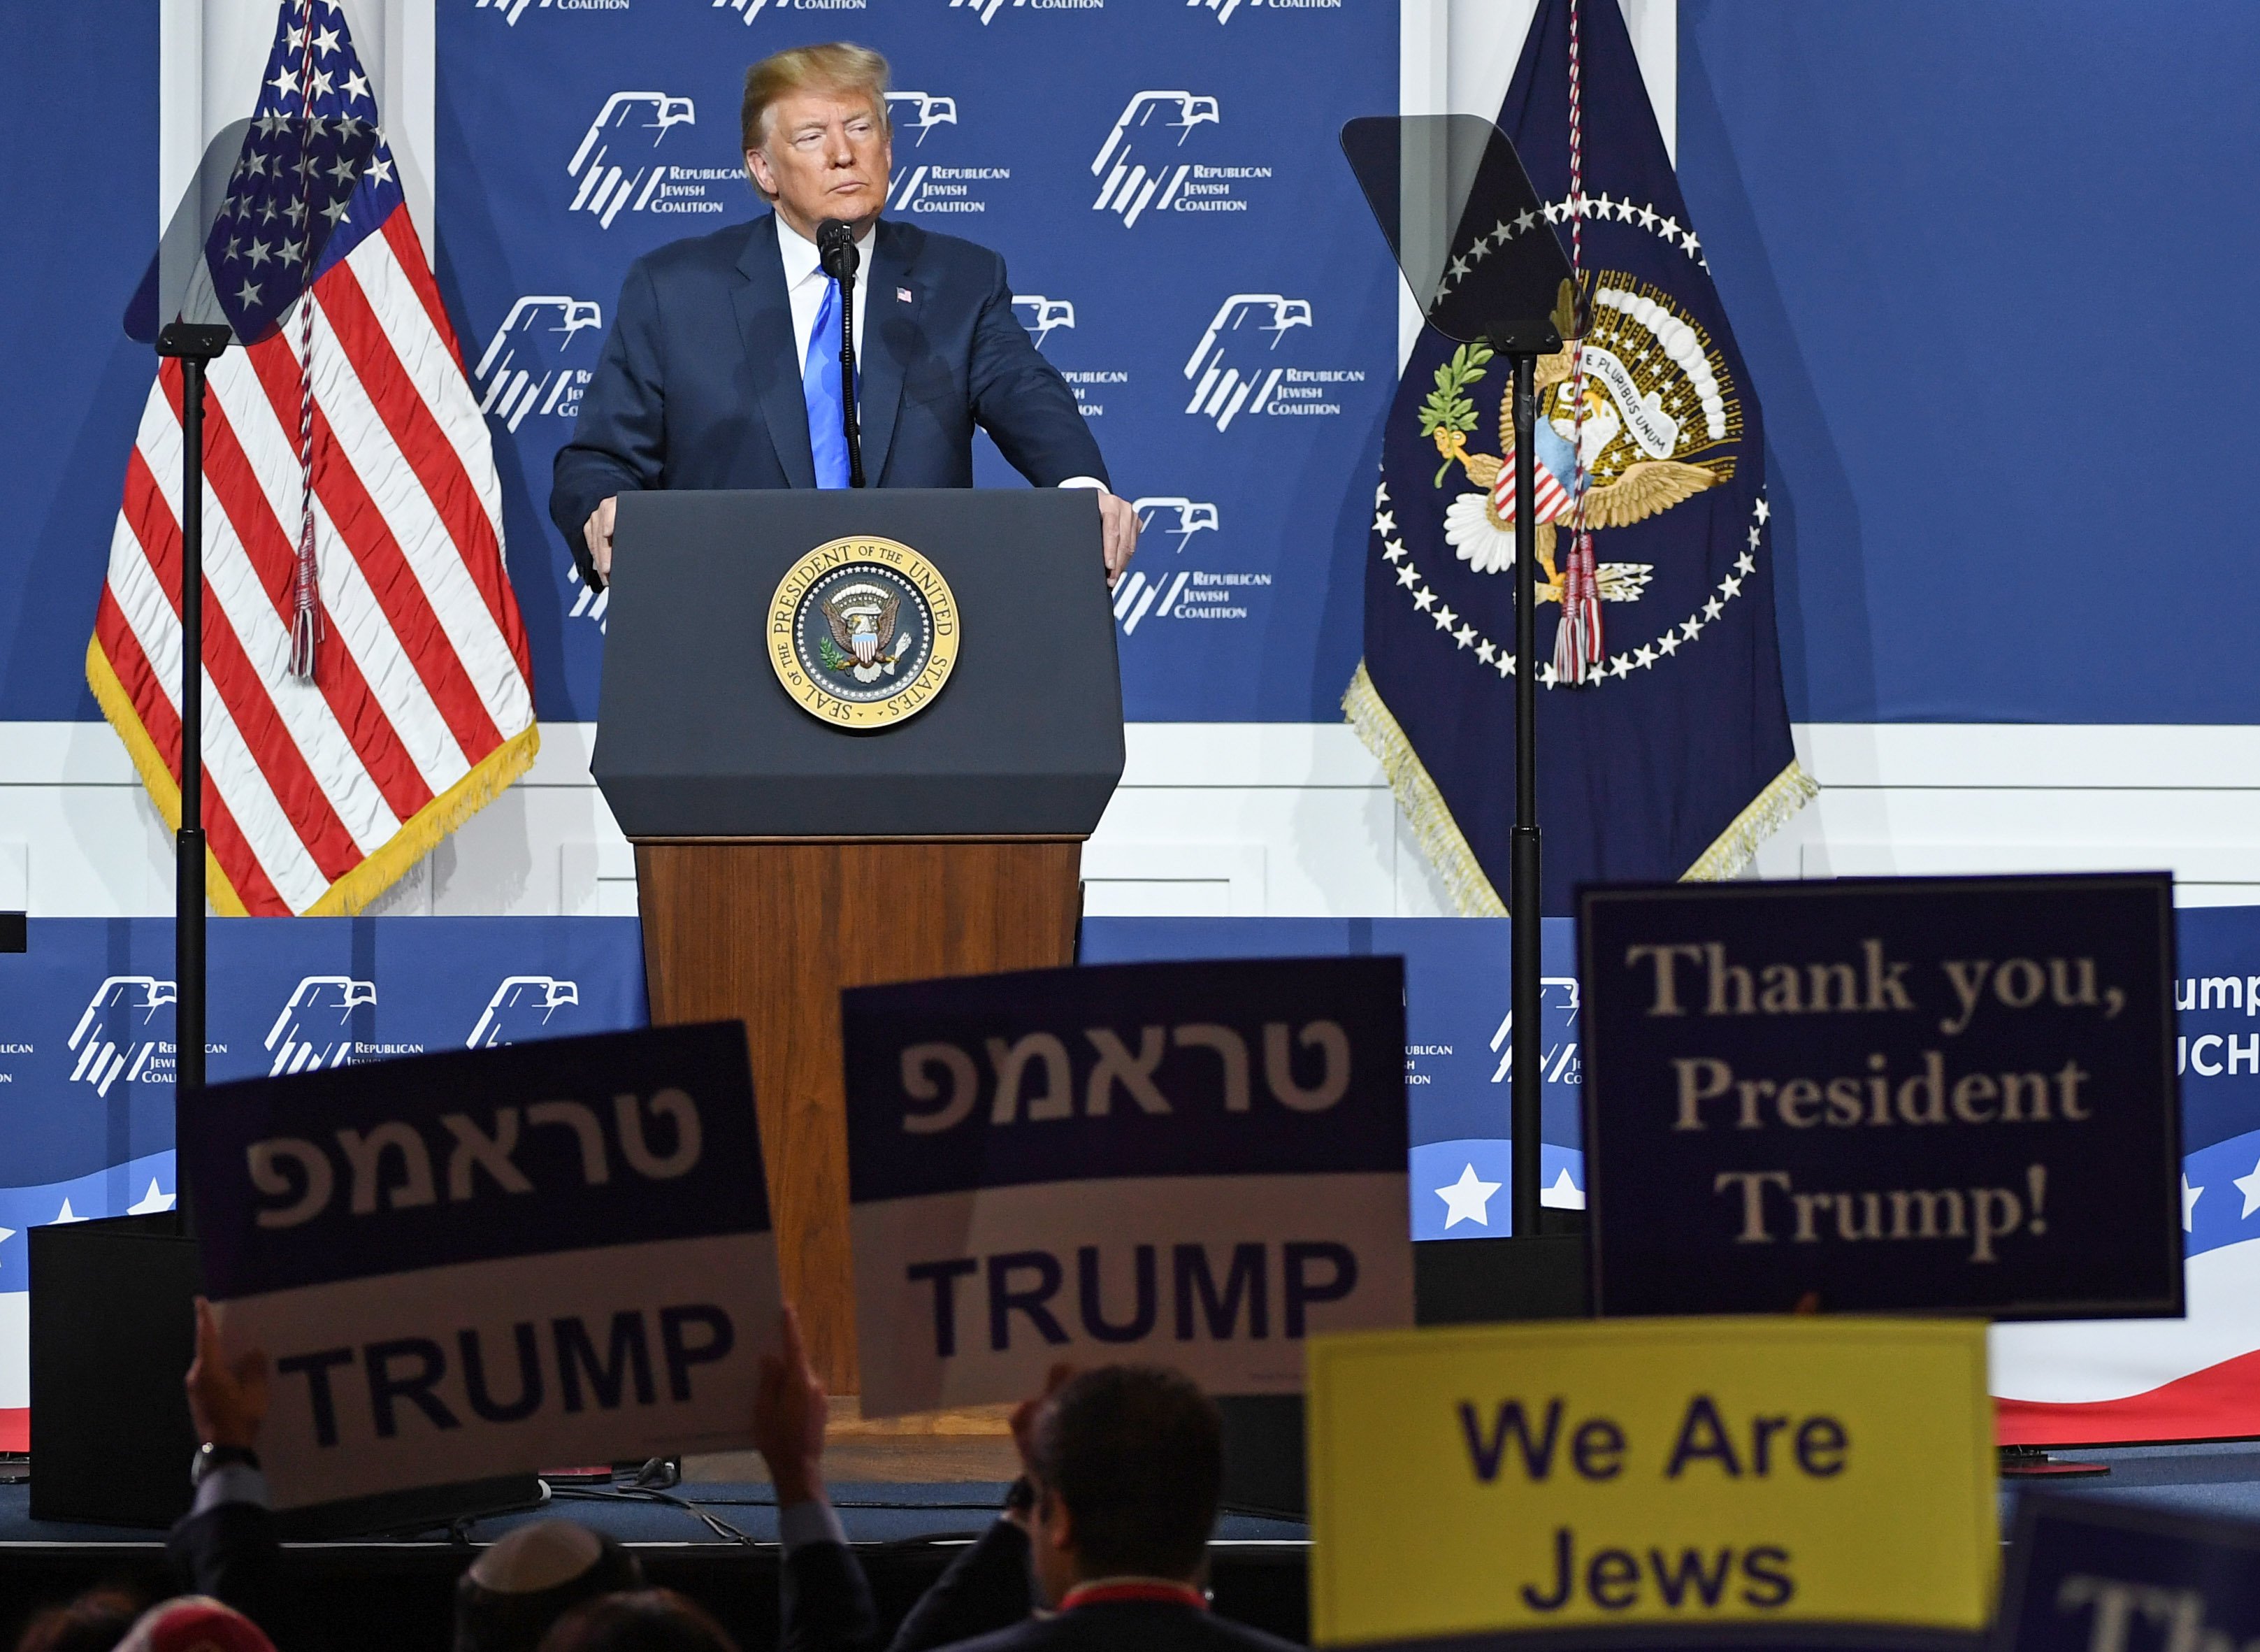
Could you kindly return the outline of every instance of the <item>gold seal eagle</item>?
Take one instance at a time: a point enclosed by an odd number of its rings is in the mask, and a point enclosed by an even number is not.
[[[1534,375],[1541,414],[1534,431],[1535,549],[1541,572],[1540,601],[1561,601],[1564,581],[1555,559],[1556,527],[1576,521],[1580,456],[1584,478],[1584,525],[1591,532],[1624,526],[1655,517],[1734,476],[1733,455],[1705,456],[1740,435],[1739,411],[1709,341],[1654,289],[1634,289],[1604,277],[1596,286],[1584,352],[1583,408],[1577,405],[1573,344],[1537,361]],[[1477,342],[1461,346],[1436,369],[1434,390],[1420,408],[1420,433],[1434,441],[1442,461],[1434,481],[1439,488],[1455,463],[1480,492],[1462,492],[1446,506],[1445,532],[1457,558],[1484,574],[1510,571],[1513,561],[1513,462],[1511,381],[1498,404],[1499,454],[1470,451],[1478,418],[1470,388],[1485,376],[1493,352]],[[1653,575],[1653,563],[1600,562],[1597,569],[1600,595],[1609,601],[1637,601]]]

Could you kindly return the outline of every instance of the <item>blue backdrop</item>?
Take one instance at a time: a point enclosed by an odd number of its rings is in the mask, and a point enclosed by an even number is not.
[[[2237,721],[2260,697],[2260,585],[2247,576],[2235,396],[2260,357],[2260,337],[2231,324],[2260,248],[2260,183],[2241,162],[2260,136],[2260,11],[2235,0],[2194,0],[2152,18],[2099,0],[1942,8],[1916,0],[1819,7],[1786,0],[1680,0],[1678,173],[1768,418],[1784,673],[1797,720]],[[541,716],[592,716],[599,626],[541,511],[549,460],[631,256],[753,210],[734,174],[737,80],[744,61],[790,41],[846,34],[890,52],[903,90],[896,210],[1004,250],[1031,330],[1077,383],[1120,485],[1154,518],[1122,617],[1126,698],[1134,718],[1333,719],[1359,636],[1360,523],[1393,365],[1393,289],[1333,144],[1340,118],[1394,105],[1398,55],[1394,0],[1320,9],[1124,0],[1072,9],[1000,0],[873,0],[863,8],[755,0],[635,0],[602,11],[538,0],[440,0],[437,188],[441,281],[483,393],[496,391],[513,571],[534,640]],[[0,406],[0,477],[17,528],[0,552],[0,719],[93,718],[80,669],[148,361],[116,325],[157,225],[154,9],[11,6],[0,24],[9,261],[0,269],[0,342],[12,371]],[[1204,332],[1234,294],[1263,296],[1219,337],[1243,366],[1367,375],[1294,385],[1339,414],[1236,416],[1226,430],[1184,411]],[[1119,154],[1091,170],[1134,95],[1163,90],[1116,145],[1137,166],[1261,169],[1132,213],[1092,206]],[[610,168],[640,175],[617,213],[576,211],[592,125]],[[2192,371],[2190,394],[2160,408],[2141,374],[2157,361]]]
[[[1351,0],[1336,9],[1208,8],[1136,0],[1082,10],[902,0],[824,8],[646,0],[608,11],[442,0],[439,26],[439,276],[498,439],[511,569],[532,635],[540,715],[595,718],[602,616],[546,518],[549,476],[630,261],[667,240],[746,220],[762,208],[741,175],[738,107],[745,62],[789,45],[844,37],[882,49],[895,65],[893,213],[1004,253],[1024,325],[1074,384],[1120,494],[1142,502],[1153,528],[1119,601],[1126,714],[1141,719],[1330,720],[1356,658],[1364,501],[1379,419],[1393,387],[1395,278],[1334,142],[1343,118],[1395,108],[1398,7],[1390,0]],[[1191,366],[1219,359],[1260,387],[1229,419],[1188,413]],[[976,470],[983,486],[1020,485],[984,438]]]
[[[2260,146],[2260,7],[2217,0],[2142,11],[2105,0],[2013,0],[1977,7],[1893,0],[1819,7],[1796,0],[1680,0],[1678,171],[1718,287],[1766,408],[1785,674],[1793,719],[2190,723],[2249,721],[2260,684],[2260,601],[2242,476],[2249,419],[2235,400],[2260,367],[2260,334],[2232,322],[2260,255],[2260,182],[2242,159]],[[2192,376],[2163,405],[2150,368]],[[2137,479],[2163,497],[2146,505],[2130,491]]]

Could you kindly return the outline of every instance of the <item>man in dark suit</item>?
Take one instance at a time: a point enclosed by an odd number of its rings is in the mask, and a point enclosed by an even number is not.
[[[1221,1488],[1221,1421],[1215,1405],[1188,1378],[1155,1367],[1108,1366],[1073,1375],[1056,1370],[1050,1391],[1014,1414],[1029,1498],[955,1563],[905,1621],[890,1652],[920,1652],[942,1644],[983,1652],[1288,1652],[1292,1643],[1212,1614],[1202,1583]],[[764,1357],[752,1432],[772,1471],[784,1547],[782,1652],[859,1652],[875,1641],[876,1616],[867,1583],[825,1498],[820,1463],[826,1398],[788,1312],[780,1355]]]
[[[833,43],[780,52],[747,70],[740,128],[748,176],[775,211],[751,222],[665,246],[632,265],[572,439],[556,458],[550,512],[592,583],[609,576],[616,496],[643,489],[845,487],[850,483],[840,384],[840,288],[818,263],[817,225],[829,218],[850,225],[860,258],[852,303],[863,469],[869,486],[970,487],[974,426],[987,430],[1005,458],[1036,486],[1084,486],[1098,490],[1110,583],[1132,554],[1139,526],[1133,507],[1112,493],[1103,461],[1067,386],[1016,320],[1003,260],[973,243],[880,218],[892,168],[884,59],[863,47]]]

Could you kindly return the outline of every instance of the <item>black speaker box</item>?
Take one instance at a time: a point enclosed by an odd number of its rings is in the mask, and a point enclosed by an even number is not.
[[[1414,1245],[1415,1323],[1422,1327],[1589,1317],[1591,1312],[1586,1246],[1581,1212],[1548,1209],[1541,1212],[1541,1233],[1532,1237],[1427,1241]],[[1223,1507],[1233,1512],[1298,1520],[1308,1517],[1304,1400],[1300,1395],[1219,1397],[1223,1419]]]
[[[197,1249],[174,1212],[34,1226],[28,1233],[30,1286],[31,1516],[36,1519],[162,1527],[187,1511],[191,1496],[188,1470],[197,1445],[182,1380],[194,1353],[193,1298],[201,1286]]]

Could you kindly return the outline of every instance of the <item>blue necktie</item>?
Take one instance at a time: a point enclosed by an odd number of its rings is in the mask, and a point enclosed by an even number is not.
[[[849,486],[849,461],[844,430],[838,344],[840,323],[840,288],[836,280],[828,281],[823,301],[808,343],[803,378],[816,486],[820,489],[844,489]]]

